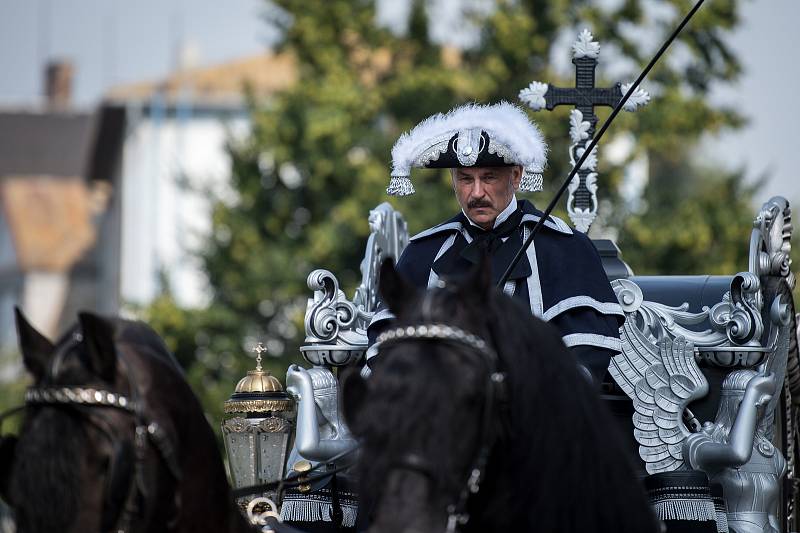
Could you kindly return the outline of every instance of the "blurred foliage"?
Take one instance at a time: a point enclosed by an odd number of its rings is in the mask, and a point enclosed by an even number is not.
[[[476,45],[462,50],[443,46],[429,38],[429,5],[415,0],[405,32],[377,26],[373,0],[272,0],[265,20],[283,33],[277,52],[290,54],[296,61],[300,79],[292,89],[262,101],[251,95],[253,130],[247,140],[230,144],[233,168],[232,193],[217,200],[213,213],[213,231],[201,254],[213,294],[208,309],[181,310],[167,294],[155,301],[143,316],[167,338],[218,428],[221,404],[253,361],[244,355],[256,341],[265,341],[273,357],[266,365],[282,379],[287,365],[298,357],[305,300],[311,294],[304,281],[311,270],[322,266],[335,273],[349,296],[357,285],[368,229],[368,209],[388,200],[406,216],[412,234],[451,216],[458,209],[443,171],[421,171],[413,177],[418,194],[398,200],[386,198],[391,146],[398,136],[424,118],[466,102],[516,101],[518,91],[535,79],[565,87],[574,84],[573,73],[557,69],[553,58],[569,58],[569,44],[586,25],[603,45],[597,85],[632,80],[691,5],[689,0],[594,2],[587,0],[498,0],[490,12],[478,8],[479,3],[463,1],[462,26],[480,28]],[[605,232],[617,230],[624,256],[638,273],[731,273],[745,268],[754,189],[745,185],[742,174],[694,164],[691,155],[702,135],[740,126],[744,121],[734,110],[710,106],[705,94],[712,84],[733,82],[742,69],[722,36],[738,23],[736,0],[709,0],[644,83],[654,98],[645,109],[620,116],[600,148],[600,179]],[[568,108],[533,115],[551,145],[546,191],[533,199],[543,207],[568,171]],[[650,179],[635,207],[617,194],[626,165],[644,153],[649,157]],[[635,149],[616,165],[603,158],[602,147],[621,134],[634,135]],[[606,62],[624,66],[621,80],[604,79]],[[598,110],[602,122],[610,111]]]
[[[187,378],[203,403],[208,418],[218,436],[223,414],[224,401],[231,395],[237,382],[255,367],[254,355],[246,350],[252,349],[252,345],[243,340],[238,317],[221,306],[210,306],[204,309],[185,309],[178,306],[170,294],[165,292],[144,309],[137,311],[138,315],[156,329],[163,338],[167,346],[176,356],[179,362],[186,371]],[[268,358],[262,364],[264,369],[283,379],[290,359]],[[259,341],[251,340],[252,344]]]
[[[19,375],[12,378],[10,376],[4,379],[0,384],[0,414],[8,410],[14,408],[23,404],[25,391],[30,384],[30,377],[21,367],[21,354],[16,350],[2,350],[0,353],[0,368],[7,369],[19,369]],[[20,426],[22,416],[16,415],[4,419],[0,425],[0,436],[10,433],[16,433]]]
[[[689,163],[685,152],[683,157],[660,158],[651,164],[651,182],[644,192],[643,203],[646,207],[618,221],[620,230],[618,244],[623,251],[625,259],[632,267],[637,275],[658,274],[731,274],[748,268],[749,237],[757,207],[754,196],[759,184],[746,184],[742,172],[729,174],[721,170]]]

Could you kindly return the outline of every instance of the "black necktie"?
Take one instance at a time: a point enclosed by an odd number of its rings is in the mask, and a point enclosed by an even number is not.
[[[518,208],[504,221],[496,227],[490,230],[485,230],[468,222],[464,225],[472,240],[462,251],[460,255],[472,263],[477,264],[480,260],[482,251],[490,256],[503,244],[503,239],[509,237],[516,231],[520,224],[523,214],[522,210]]]

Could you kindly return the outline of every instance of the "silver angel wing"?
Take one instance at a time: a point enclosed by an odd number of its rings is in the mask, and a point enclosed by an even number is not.
[[[636,311],[627,307],[627,320],[620,330],[623,351],[612,359],[609,369],[610,374],[632,400],[635,411],[633,418],[635,438],[640,445],[639,452],[649,474],[671,471],[686,467],[683,455],[683,445],[690,432],[683,422],[683,415],[688,404],[708,394],[708,383],[695,361],[693,344],[681,335],[673,338],[663,329],[657,328],[659,334],[656,340],[637,327]]]

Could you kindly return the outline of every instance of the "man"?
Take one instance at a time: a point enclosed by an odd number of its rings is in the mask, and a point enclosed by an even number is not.
[[[516,192],[541,190],[541,174],[546,161],[546,147],[540,133],[520,108],[507,103],[487,106],[469,105],[429,118],[399,139],[392,151],[393,165],[392,180],[387,192],[398,196],[414,193],[409,177],[411,167],[451,169],[452,185],[462,213],[411,238],[397,264],[397,271],[418,288],[435,287],[441,278],[462,276],[488,252],[494,283],[498,282],[533,227],[542,215],[529,201],[516,199]],[[534,315],[553,324],[560,330],[563,340],[597,383],[602,380],[611,357],[621,350],[618,330],[625,318],[603,269],[599,255],[589,238],[555,217],[549,217],[503,287],[503,291],[518,301]],[[388,310],[382,309],[373,318],[368,331],[371,342],[394,318]],[[368,352],[368,366],[375,351]]]

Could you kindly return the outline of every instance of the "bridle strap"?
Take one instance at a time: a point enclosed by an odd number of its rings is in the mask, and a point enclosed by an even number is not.
[[[138,481],[143,478],[143,466],[145,458],[145,447],[148,440],[153,444],[175,480],[179,481],[182,477],[180,467],[173,448],[165,432],[157,422],[151,420],[144,414],[140,404],[121,394],[100,389],[79,387],[30,387],[25,394],[25,406],[41,405],[77,407],[105,407],[117,409],[135,417],[134,451],[135,455],[135,474],[131,479],[129,489],[121,512],[116,524],[112,529],[115,533],[123,533],[128,532],[137,510],[136,498]],[[25,407],[21,406],[2,414],[3,418]],[[143,488],[138,485],[139,491]]]
[[[505,385],[506,374],[499,369],[499,359],[496,353],[484,339],[457,327],[439,323],[391,328],[378,336],[377,341],[382,347],[408,340],[429,341],[447,341],[463,345],[478,353],[487,365],[488,373],[484,406],[481,418],[481,430],[480,445],[469,470],[469,476],[455,503],[448,506],[447,532],[453,532],[468,522],[469,518],[467,507],[470,496],[479,492],[481,482],[491,450],[497,437],[492,425],[492,414],[498,401],[506,397]],[[431,478],[432,474],[425,461],[417,462],[411,460],[418,454],[406,454],[393,466],[421,472]]]
[[[492,370],[497,369],[497,355],[483,339],[475,335],[457,327],[439,323],[414,325],[412,326],[398,327],[387,330],[380,334],[375,341],[382,345],[404,340],[442,340],[449,341],[464,345],[480,353],[488,362]]]
[[[25,405],[79,405],[113,407],[134,414],[138,413],[137,404],[120,394],[110,392],[100,389],[77,387],[30,387],[25,394]]]
[[[174,450],[164,430],[157,422],[151,421],[142,411],[139,404],[120,394],[100,389],[77,387],[30,387],[25,394],[25,405],[60,405],[109,407],[119,409],[135,416],[137,421],[137,433],[151,441],[158,451],[173,476],[177,481],[182,477]],[[15,410],[2,414],[2,417],[9,415]],[[24,408],[20,406],[16,410]]]
[[[456,531],[459,526],[466,525],[469,520],[469,515],[467,511],[467,505],[472,494],[478,494],[491,450],[497,438],[497,433],[493,430],[491,417],[499,398],[503,398],[505,394],[501,392],[505,384],[505,374],[495,371],[489,373],[487,388],[482,416],[480,445],[471,466],[466,484],[460,492],[456,503],[448,507],[448,520],[446,532],[450,533]]]

